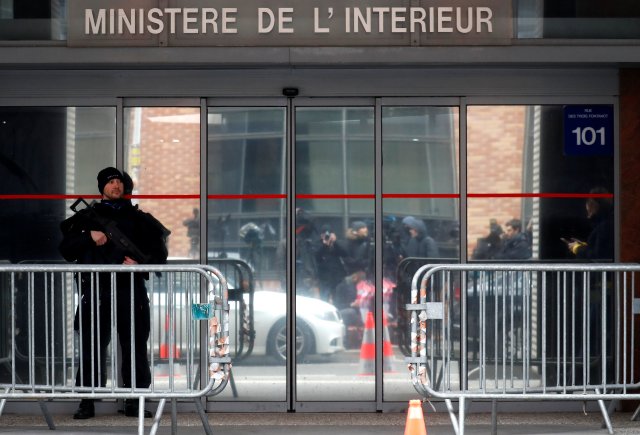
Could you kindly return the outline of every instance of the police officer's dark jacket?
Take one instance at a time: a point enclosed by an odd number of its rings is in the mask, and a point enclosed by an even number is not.
[[[149,257],[148,264],[165,264],[167,258],[166,237],[169,232],[164,226],[151,215],[140,210],[129,201],[125,199],[113,201],[104,200],[93,205],[93,209],[100,216],[115,222],[119,230],[145,254]],[[97,246],[91,237],[90,230],[102,231],[99,225],[91,220],[85,209],[61,223],[63,238],[59,248],[62,255],[67,261],[83,264],[122,264],[126,255],[134,257],[131,253],[127,253],[120,249],[110,240],[102,246]],[[140,259],[135,259],[140,263]]]
[[[99,216],[116,222],[119,230],[149,258],[148,264],[166,264],[167,255],[166,238],[170,232],[150,214],[142,212],[128,200],[122,199],[115,201],[102,201],[91,206]],[[89,218],[90,212],[84,209],[61,223],[63,239],[59,247],[62,256],[68,261],[83,264],[122,264],[125,256],[130,254],[120,249],[111,241],[97,247],[89,232],[93,230],[101,231],[100,225]],[[116,275],[117,302],[120,307],[119,312],[128,312],[127,304],[129,303],[131,292],[131,280],[129,274],[121,273]],[[85,313],[89,313],[96,279],[87,272],[75,277],[81,290],[81,302]],[[149,301],[144,281],[149,278],[147,273],[135,273],[133,286],[134,302],[136,306],[148,305]],[[99,299],[107,305],[111,297],[111,275],[107,273],[99,273],[98,278]],[[79,330],[79,318],[77,310],[73,328]],[[144,331],[140,328],[143,335],[148,333],[148,325]]]

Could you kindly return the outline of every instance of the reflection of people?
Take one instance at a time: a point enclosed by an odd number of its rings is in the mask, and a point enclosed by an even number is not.
[[[614,260],[614,230],[613,201],[607,190],[601,187],[592,188],[591,193],[602,197],[591,197],[586,200],[585,207],[587,216],[592,226],[586,242],[573,238],[567,242],[567,247],[578,259],[595,261],[600,260]],[[601,339],[592,339],[599,336],[604,331],[612,331],[614,327],[615,292],[612,286],[613,279],[610,275],[603,281],[603,275],[599,273],[590,273],[588,279],[591,284],[588,307],[589,313],[587,329],[592,340],[589,346],[590,356],[600,360],[603,350],[608,357],[614,354],[614,340],[610,337],[606,337],[604,347]],[[614,375],[613,359],[602,357],[602,361],[607,360],[605,367],[607,379],[612,379]],[[591,383],[596,384],[601,382],[601,367],[591,373]],[[578,304],[586,307],[587,303],[578,297]],[[603,303],[606,311],[604,322],[602,316],[603,310]],[[581,342],[580,346],[587,346]]]
[[[383,276],[391,279],[395,279],[399,262],[404,258],[404,242],[403,237],[404,233],[404,229],[400,221],[395,216],[387,215],[383,219],[383,230],[384,242],[382,258],[383,256]]]
[[[411,216],[407,216],[402,221],[409,234],[409,238],[404,245],[405,257],[430,258],[439,258],[439,251],[437,245],[433,239],[427,235],[427,229],[424,221]]]
[[[346,233],[347,243],[346,248],[348,255],[344,260],[348,275],[358,272],[364,272],[370,275],[373,273],[371,263],[373,259],[371,249],[371,240],[367,225],[364,221],[354,221]]]
[[[183,225],[187,227],[187,235],[190,240],[190,257],[197,257],[198,255],[200,232],[199,233],[200,222],[199,209],[194,207],[193,212],[193,217],[183,221]]]
[[[111,275],[103,272],[94,280],[89,273],[82,273],[78,285],[81,296],[74,327],[79,333],[82,347],[81,362],[76,375],[76,386],[105,386],[108,368],[106,364],[107,349],[111,336]],[[116,275],[117,331],[121,347],[121,374],[124,387],[148,388],[152,379],[147,355],[147,342],[150,330],[149,300],[145,286],[146,274],[136,273],[133,278],[133,290],[129,274]],[[101,218],[115,223],[120,232],[130,240],[147,257],[150,264],[166,263],[167,254],[165,239],[168,232],[152,215],[143,212],[123,198],[124,191],[123,176],[117,168],[109,167],[99,172],[97,179],[102,201],[90,207]],[[60,252],[66,260],[86,264],[120,264],[133,265],[143,261],[110,240],[99,223],[92,221],[89,210],[82,210],[61,224],[63,239],[60,245]],[[84,419],[93,417],[95,413],[93,400],[83,398],[74,419]],[[125,415],[138,417],[138,400],[128,399],[125,403]],[[132,385],[131,336],[132,322],[135,329],[135,354],[133,363],[136,385]],[[134,294],[133,323],[131,317],[131,290]],[[95,294],[99,302],[91,303]],[[145,416],[151,417],[151,413],[145,412]],[[97,318],[92,321],[94,311]]]
[[[336,287],[333,303],[340,312],[346,329],[346,336],[345,345],[349,348],[353,348],[359,346],[361,341],[358,337],[359,336],[358,329],[363,325],[356,301],[358,295],[357,284],[364,280],[364,272],[359,272],[346,276]]]
[[[320,292],[318,288],[317,277],[317,269],[316,260],[314,252],[315,244],[318,237],[316,227],[309,213],[301,207],[296,210],[296,227],[295,231],[296,237],[296,287],[298,294],[303,294],[315,297],[319,296]]]
[[[587,216],[592,225],[592,230],[589,235],[586,242],[581,241],[577,239],[571,239],[567,244],[568,249],[579,259],[598,260],[612,260],[614,256],[614,240],[613,203],[611,197],[592,197],[587,199],[585,205]],[[609,194],[604,188],[599,187],[591,190],[590,194]]]
[[[527,259],[531,257],[531,249],[526,235],[522,231],[522,225],[520,219],[512,219],[505,223],[505,229],[503,241],[501,248],[494,258],[499,259]]]
[[[491,259],[500,251],[502,244],[502,237],[503,231],[500,225],[498,224],[496,219],[490,219],[489,234],[486,236],[477,240],[477,244],[472,255],[472,259],[476,260]]]
[[[320,295],[322,299],[331,302],[335,296],[335,288],[345,277],[344,259],[347,255],[347,251],[343,248],[341,244],[337,243],[336,236],[326,224],[321,229],[320,240],[317,248],[315,251],[315,256],[317,267],[318,282],[320,289]]]

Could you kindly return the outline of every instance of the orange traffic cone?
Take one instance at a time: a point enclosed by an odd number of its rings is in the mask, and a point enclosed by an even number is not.
[[[426,425],[424,420],[421,402],[420,400],[410,400],[409,407],[407,415],[406,424],[404,435],[427,435]]]
[[[169,353],[170,349],[168,345],[166,344],[161,344],[160,346],[159,353],[159,357],[162,359],[167,359],[170,357]],[[173,357],[176,358],[180,358],[180,349],[174,343],[173,348]]]
[[[394,372],[393,356],[393,352],[391,343],[389,337],[388,325],[386,313],[383,309],[383,368],[385,373],[390,373]]]
[[[161,359],[168,359],[170,356],[170,346],[165,342],[160,344],[159,355]],[[165,340],[169,340],[170,326],[170,317],[167,313],[165,320],[165,334],[164,336]],[[180,353],[179,349],[175,343],[173,345],[173,358],[180,358]]]
[[[370,310],[366,318],[364,329],[360,355],[360,371],[359,375],[375,375],[375,335],[374,337],[375,324],[373,314]]]

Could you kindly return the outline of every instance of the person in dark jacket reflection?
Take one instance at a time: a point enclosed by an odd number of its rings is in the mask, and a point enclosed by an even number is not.
[[[505,223],[505,229],[503,242],[501,248],[495,256],[494,259],[513,260],[520,260],[529,259],[531,256],[531,248],[528,240],[526,234],[522,232],[522,222],[518,219],[512,219]]]
[[[373,273],[373,249],[372,242],[367,224],[363,221],[354,221],[346,233],[346,247],[347,255],[344,259],[344,262],[347,274],[352,274],[358,272],[364,272],[370,278]]]
[[[613,286],[614,278],[609,272],[603,280],[603,273],[589,273],[588,279],[590,291],[588,303],[578,295],[576,302],[577,306],[583,306],[589,310],[588,325],[586,329],[589,333],[591,344],[577,342],[579,348],[587,346],[594,361],[606,361],[604,368],[606,379],[613,379],[615,370],[613,358],[609,357],[614,354],[615,338],[609,334],[604,336],[605,343],[603,349],[602,331],[613,331],[615,315],[615,290]],[[586,214],[591,224],[592,229],[587,238],[586,242],[573,238],[567,242],[567,246],[577,259],[584,261],[612,261],[614,257],[614,214],[613,199],[611,195],[605,188],[597,187],[589,191],[592,196],[587,199],[585,204]],[[600,366],[591,370],[590,381],[593,385],[604,382],[602,378],[603,367]],[[578,313],[577,325],[582,322]],[[603,309],[607,311],[603,321]]]
[[[348,254],[345,248],[338,242],[335,234],[328,225],[323,225],[321,229],[319,242],[315,254],[317,269],[318,281],[320,289],[320,295],[323,300],[331,302],[335,299],[337,286],[346,276],[344,261]]]
[[[76,376],[76,385],[86,387],[105,387],[108,368],[106,361],[111,335],[111,322],[112,280],[110,273],[82,273],[75,277],[81,294],[74,326],[80,337],[81,351],[81,360]],[[148,274],[136,273],[132,276],[127,273],[116,274],[114,283],[117,317],[115,321],[121,349],[121,374],[124,388],[148,388],[151,382],[147,343],[150,331],[150,315],[149,300],[145,284]],[[170,232],[151,215],[140,210],[124,197],[124,193],[131,188],[124,183],[128,181],[117,168],[108,167],[99,172],[97,178],[102,200],[90,206],[99,217],[115,223],[119,231],[125,236],[145,255],[144,260],[147,264],[164,264],[167,258],[166,238]],[[134,265],[144,262],[133,253],[126,251],[108,237],[100,223],[93,220],[89,209],[80,211],[60,224],[63,238],[59,248],[62,255],[67,261],[83,264],[115,264]],[[73,419],[86,419],[95,416],[93,399],[82,399]],[[138,400],[128,399],[125,403],[125,415],[138,417]],[[132,344],[134,348],[134,360],[131,360]],[[132,380],[132,367],[135,375],[135,384]],[[133,327],[134,343],[130,342]],[[145,410],[145,417],[152,417],[149,412]],[[131,307],[131,293],[133,292],[133,307]]]
[[[316,262],[315,250],[318,237],[318,232],[314,220],[309,212],[302,208],[297,208],[295,220],[295,252],[296,288],[297,294],[312,297],[320,297],[320,290],[318,284],[318,270]]]
[[[608,191],[600,187],[596,187],[589,192],[595,196],[587,199],[585,206],[587,217],[591,223],[592,229],[586,241],[586,242],[573,238],[567,244],[568,249],[579,259],[588,260],[613,260],[614,254],[614,228],[613,201]]]
[[[439,258],[439,249],[434,239],[428,236],[426,226],[423,220],[411,216],[407,216],[401,221],[408,232],[409,236],[405,243],[404,248],[405,257],[410,258],[414,257],[421,258]]]
[[[484,237],[478,239],[476,246],[472,254],[472,260],[487,260],[495,258],[495,255],[500,251],[503,242],[502,237],[503,232],[502,227],[498,224],[496,219],[492,218],[489,223],[489,233]]]

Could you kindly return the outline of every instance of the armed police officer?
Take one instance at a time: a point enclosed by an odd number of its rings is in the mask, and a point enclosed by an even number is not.
[[[105,386],[107,369],[106,360],[107,350],[111,337],[111,315],[112,288],[115,288],[116,314],[116,327],[121,349],[121,374],[124,388],[148,388],[151,382],[151,374],[147,354],[147,343],[150,332],[150,308],[145,282],[148,278],[148,273],[121,273],[116,274],[114,286],[110,273],[83,273],[75,277],[81,294],[74,326],[80,337],[81,360],[76,376],[76,385],[86,387]],[[151,215],[140,210],[124,197],[126,177],[116,168],[108,167],[99,172],[97,178],[102,200],[78,212],[61,224],[63,239],[60,245],[60,252],[67,261],[83,264],[162,264],[166,262],[167,254],[166,241],[169,231]],[[92,418],[95,414],[93,399],[83,399],[74,415],[75,419]],[[125,403],[125,416],[138,416],[138,401],[128,399]],[[131,364],[131,337],[132,327],[134,332],[134,360]],[[133,292],[133,311],[131,305],[131,292]],[[145,410],[145,416],[150,417],[150,413]],[[135,377],[132,385],[132,369]],[[94,298],[99,303],[93,304]]]

